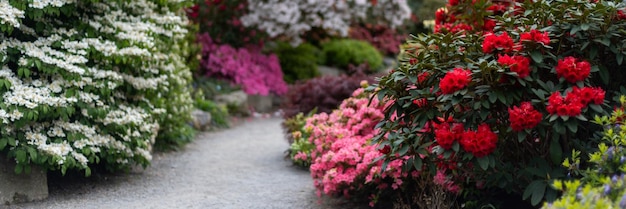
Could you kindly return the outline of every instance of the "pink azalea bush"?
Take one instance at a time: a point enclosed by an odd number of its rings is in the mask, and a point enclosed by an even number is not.
[[[272,54],[268,55],[262,54],[259,47],[235,48],[226,44],[216,44],[206,32],[198,36],[198,40],[202,45],[202,54],[201,67],[205,76],[210,77],[214,77],[227,80],[237,85],[241,85],[244,91],[249,94],[267,95],[271,93],[281,95],[287,93],[287,85],[283,80],[283,76],[277,55]]]
[[[318,195],[340,196],[349,197],[359,194],[367,193],[366,195],[375,200],[378,194],[388,189],[398,190],[409,173],[403,171],[402,167],[405,163],[406,158],[401,158],[394,160],[383,166],[383,161],[375,160],[388,152],[387,146],[379,149],[377,145],[372,143],[372,139],[378,131],[374,126],[384,118],[383,110],[387,104],[376,99],[370,101],[371,93],[365,92],[362,87],[353,93],[352,97],[343,101],[339,108],[330,113],[320,113],[308,118],[304,130],[310,144],[312,150],[302,150],[293,156],[294,160],[311,160],[310,170]]]

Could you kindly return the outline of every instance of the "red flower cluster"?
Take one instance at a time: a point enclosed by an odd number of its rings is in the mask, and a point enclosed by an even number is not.
[[[463,31],[469,31],[473,30],[472,26],[469,25],[464,23],[452,24],[454,23],[447,23],[443,24],[439,24],[435,25],[434,32],[437,33],[447,32],[450,33],[455,33]]]
[[[561,116],[576,116],[581,114],[581,111],[584,105],[578,95],[570,93],[563,97],[559,92],[555,92],[548,98],[548,104],[546,110],[551,114],[555,114]]]
[[[480,124],[477,131],[473,131],[469,130],[464,132],[459,142],[465,151],[472,153],[475,157],[480,158],[486,156],[490,154],[495,150],[498,137],[491,129],[487,124]]]
[[[444,149],[451,149],[455,141],[459,141],[463,136],[464,130],[463,124],[459,123],[453,123],[451,126],[449,122],[445,122],[440,124],[433,123],[434,129],[435,139],[438,145]]]
[[[617,18],[620,20],[622,20],[626,19],[626,14],[625,10],[618,10],[617,14]]]
[[[508,6],[507,4],[499,3],[494,3],[485,10],[492,12],[494,16],[495,15],[501,15],[505,13],[503,12],[506,12]]]
[[[496,25],[496,21],[492,20],[494,19],[486,18],[484,21],[484,23],[482,27],[482,28],[484,31],[493,32],[493,28],[494,29]]]
[[[454,68],[453,70],[446,73],[446,74],[441,80],[439,85],[442,93],[445,94],[450,94],[455,92],[464,88],[468,85],[471,80],[471,71],[469,70],[464,69],[460,68]]]
[[[431,74],[427,71],[423,72],[418,75],[418,83],[422,83],[427,80],[430,75]]]
[[[533,29],[529,32],[524,33],[520,34],[520,41],[529,41],[537,43],[541,43],[545,45],[549,45],[550,43],[549,33],[547,32],[542,33],[542,32]]]
[[[538,125],[541,121],[543,116],[539,111],[535,110],[530,102],[524,102],[518,107],[514,106],[513,108],[508,108],[510,125],[513,131],[521,131],[525,129],[529,129],[533,128]]]
[[[568,95],[570,94],[577,95],[583,105],[588,105],[588,104],[593,102],[595,104],[603,104],[604,102],[605,95],[605,91],[599,87],[587,87],[579,88],[575,86],[574,86],[572,90]]]
[[[559,78],[564,77],[568,82],[575,83],[581,81],[585,79],[589,76],[591,67],[587,61],[583,61],[577,62],[576,58],[570,56],[558,61],[556,68],[556,72]]]
[[[508,52],[512,51],[514,43],[512,38],[505,32],[504,32],[500,35],[498,35],[491,33],[487,35],[486,36],[482,46],[484,54],[485,53],[490,53],[494,51],[494,50],[498,50],[506,52]]]
[[[522,56],[513,56],[503,55],[499,57],[497,61],[502,65],[507,66],[509,67],[511,71],[517,73],[520,78],[524,78],[528,76],[529,76],[530,72],[531,71],[529,66],[530,64],[530,59],[526,57]]]
[[[421,99],[417,99],[413,100],[413,104],[417,105],[420,109],[421,108],[427,105],[428,103],[426,98],[419,98]]]
[[[448,22],[454,22],[455,18],[454,16],[449,17],[454,20],[450,21],[448,21],[448,16],[447,11],[445,8],[441,8],[437,10],[436,9],[435,16],[435,23],[438,24],[442,24]]]

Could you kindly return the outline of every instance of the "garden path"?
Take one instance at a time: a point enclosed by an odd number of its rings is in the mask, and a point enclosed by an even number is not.
[[[155,154],[152,165],[146,169],[134,169],[128,173],[100,175],[95,175],[90,178],[66,178],[49,182],[50,188],[50,197],[43,201],[7,206],[11,209],[32,208],[57,208],[61,209],[72,208],[123,208],[128,209],[151,208],[159,209],[164,208],[239,208],[243,209],[254,208],[318,209],[355,208],[355,206],[338,199],[324,198],[320,205],[308,171],[294,166],[285,157],[285,152],[289,146],[284,137],[280,124],[282,120],[278,118],[255,118],[242,123],[230,129],[216,132],[200,133],[195,141],[179,152],[163,153]]]

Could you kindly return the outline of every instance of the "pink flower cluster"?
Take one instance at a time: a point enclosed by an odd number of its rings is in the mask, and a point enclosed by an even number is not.
[[[276,55],[263,55],[258,47],[242,48],[237,49],[229,45],[220,45],[215,43],[207,33],[198,36],[198,40],[202,45],[202,56],[201,65],[206,76],[229,80],[234,84],[241,85],[244,91],[248,94],[268,95],[270,93],[281,95],[287,93],[287,85],[283,80],[283,76],[278,59]]]
[[[375,159],[383,155],[371,141],[377,131],[373,127],[384,118],[383,110],[386,105],[374,98],[369,106],[369,94],[362,89],[358,89],[353,93],[353,97],[344,100],[340,107],[329,114],[323,113],[315,115],[308,119],[305,128],[311,132],[309,139],[316,147],[311,153],[312,161],[310,171],[319,195],[324,194],[332,196],[341,195],[348,197],[358,191],[371,191],[366,189],[383,190],[391,188],[397,190],[409,173],[401,171],[407,157],[391,161],[386,168],[382,171],[382,161],[373,162]]]

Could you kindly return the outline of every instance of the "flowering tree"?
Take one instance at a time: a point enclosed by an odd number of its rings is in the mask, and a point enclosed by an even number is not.
[[[327,1],[289,0],[270,0],[266,1],[258,1],[250,2],[248,6],[250,13],[240,18],[244,26],[251,27],[255,27],[269,35],[269,37],[274,38],[283,36],[290,40],[297,45],[302,41],[301,37],[307,32],[317,28],[321,29],[332,35],[344,37],[348,35],[349,29],[353,21],[365,19],[367,17],[375,17],[374,22],[383,23],[392,27],[400,26],[404,21],[410,17],[410,10],[405,0],[382,0],[378,1],[358,0],[331,0]]]
[[[435,34],[417,37],[407,43],[400,58],[400,66],[380,81],[378,97],[394,99],[394,103],[385,111],[386,117],[380,125],[382,132],[375,140],[383,146],[391,146],[388,161],[408,156],[412,169],[433,177],[435,182],[443,177],[460,188],[449,186],[451,193],[464,194],[466,205],[483,204],[477,200],[498,201],[489,198],[504,192],[521,196],[534,205],[545,199],[554,200],[558,193],[549,186],[553,179],[564,178],[568,172],[561,164],[573,147],[587,154],[594,143],[594,133],[600,128],[589,123],[587,119],[606,112],[608,97],[618,92],[623,84],[624,73],[617,69],[623,68],[624,44],[620,37],[624,36],[624,4],[607,1],[590,2],[586,1],[491,2],[479,1],[449,1],[445,9],[437,10]]]
[[[69,0],[47,1],[34,1],[0,0],[0,81],[1,85],[0,118],[4,124],[0,132],[0,152],[14,158],[17,163],[16,172],[29,171],[29,164],[36,164],[52,170],[83,169],[90,175],[90,164],[102,163],[113,169],[126,167],[131,163],[148,164],[152,157],[151,150],[158,133],[168,136],[177,136],[176,132],[184,128],[192,103],[187,89],[190,73],[181,57],[184,49],[182,40],[186,32],[187,19],[176,12],[185,5],[185,1],[79,1]],[[179,138],[169,138],[161,142],[169,143]]]

